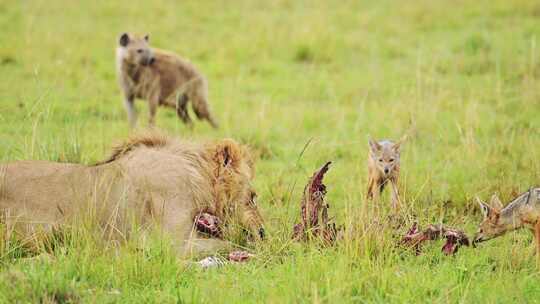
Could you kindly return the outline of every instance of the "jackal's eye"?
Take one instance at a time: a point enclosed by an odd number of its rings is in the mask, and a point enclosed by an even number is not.
[[[380,157],[379,162],[383,162],[383,159],[381,158]]]
[[[139,53],[139,54],[143,52],[143,49],[137,49],[137,53]]]
[[[394,160],[395,159],[391,158],[390,157],[389,162],[394,162]]]

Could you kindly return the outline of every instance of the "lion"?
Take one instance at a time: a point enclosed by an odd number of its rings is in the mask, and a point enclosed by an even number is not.
[[[71,223],[82,214],[92,213],[98,223],[119,231],[127,231],[135,219],[137,224],[157,228],[168,235],[177,254],[184,257],[230,249],[230,241],[206,237],[194,228],[194,218],[205,211],[218,217],[225,226],[236,224],[249,233],[253,241],[264,238],[264,224],[255,201],[256,194],[251,183],[254,176],[254,164],[247,147],[239,144],[231,139],[202,143],[176,139],[155,133],[134,135],[129,140],[115,147],[108,159],[91,166],[77,164],[40,161],[18,161],[0,164],[0,207],[6,226],[19,235],[30,238],[38,231],[50,231]]]
[[[119,44],[116,50],[116,67],[120,86],[124,96],[124,104],[127,112],[130,127],[135,128],[137,115],[134,102],[136,98],[147,100],[149,104],[149,126],[155,126],[155,117],[158,106],[163,106],[176,109],[177,114],[182,121],[191,127],[192,122],[187,109],[187,102],[191,101],[193,111],[199,119],[206,119],[214,128],[218,128],[218,123],[211,114],[208,102],[208,86],[206,78],[188,61],[170,52],[149,47],[149,36],[140,37],[134,34],[124,33],[119,37]]]

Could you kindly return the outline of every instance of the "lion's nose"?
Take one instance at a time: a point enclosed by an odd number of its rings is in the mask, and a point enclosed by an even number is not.
[[[265,232],[264,228],[260,228],[258,232],[261,239],[264,239],[265,237]]]

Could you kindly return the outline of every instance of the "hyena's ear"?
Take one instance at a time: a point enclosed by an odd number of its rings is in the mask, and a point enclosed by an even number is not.
[[[144,40],[147,42],[149,42],[149,34],[147,34],[144,36]]]
[[[484,217],[484,218],[488,218],[490,215],[491,211],[491,207],[485,203],[477,197],[476,196],[476,200],[479,205],[481,210]]]
[[[497,209],[495,210],[499,210],[503,209],[503,205],[501,201],[497,195],[495,194],[493,194],[492,198],[491,196],[490,205],[491,207]]]
[[[129,35],[127,33],[123,33],[120,37],[119,40],[119,44],[124,47],[128,45],[130,40]]]
[[[371,152],[375,153],[380,152],[381,148],[382,148],[380,144],[372,139],[373,138],[369,138],[368,142],[370,147]]]

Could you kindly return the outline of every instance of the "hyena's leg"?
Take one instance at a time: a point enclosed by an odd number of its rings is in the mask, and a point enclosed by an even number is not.
[[[390,179],[392,194],[391,196],[392,206],[394,209],[398,209],[401,204],[401,200],[400,200],[398,187],[397,183],[397,179]]]
[[[189,115],[187,108],[187,104],[189,100],[189,99],[186,93],[182,93],[178,95],[177,99],[176,108],[178,117],[186,124],[191,127],[192,127],[192,121]]]
[[[137,118],[137,114],[134,102],[134,96],[132,95],[128,95],[126,94],[124,98],[124,106],[126,110],[128,118],[129,125],[132,130],[135,127]]]
[[[175,109],[179,118],[187,125],[191,128],[192,126],[192,122],[187,110],[187,104],[188,100],[187,96],[183,93],[179,93],[177,97],[175,102],[169,99],[161,101],[161,103],[160,104],[169,108]]]
[[[210,123],[213,128],[218,128],[218,124],[210,112],[207,95],[208,91],[206,79],[202,78],[198,78],[190,81],[190,85],[186,88],[186,94],[188,98],[192,103],[192,107],[196,115],[200,119],[206,119]]]
[[[155,118],[159,104],[159,100],[158,98],[153,96],[154,97],[150,97],[148,101],[149,103],[149,125],[150,127],[154,127],[155,125]]]

